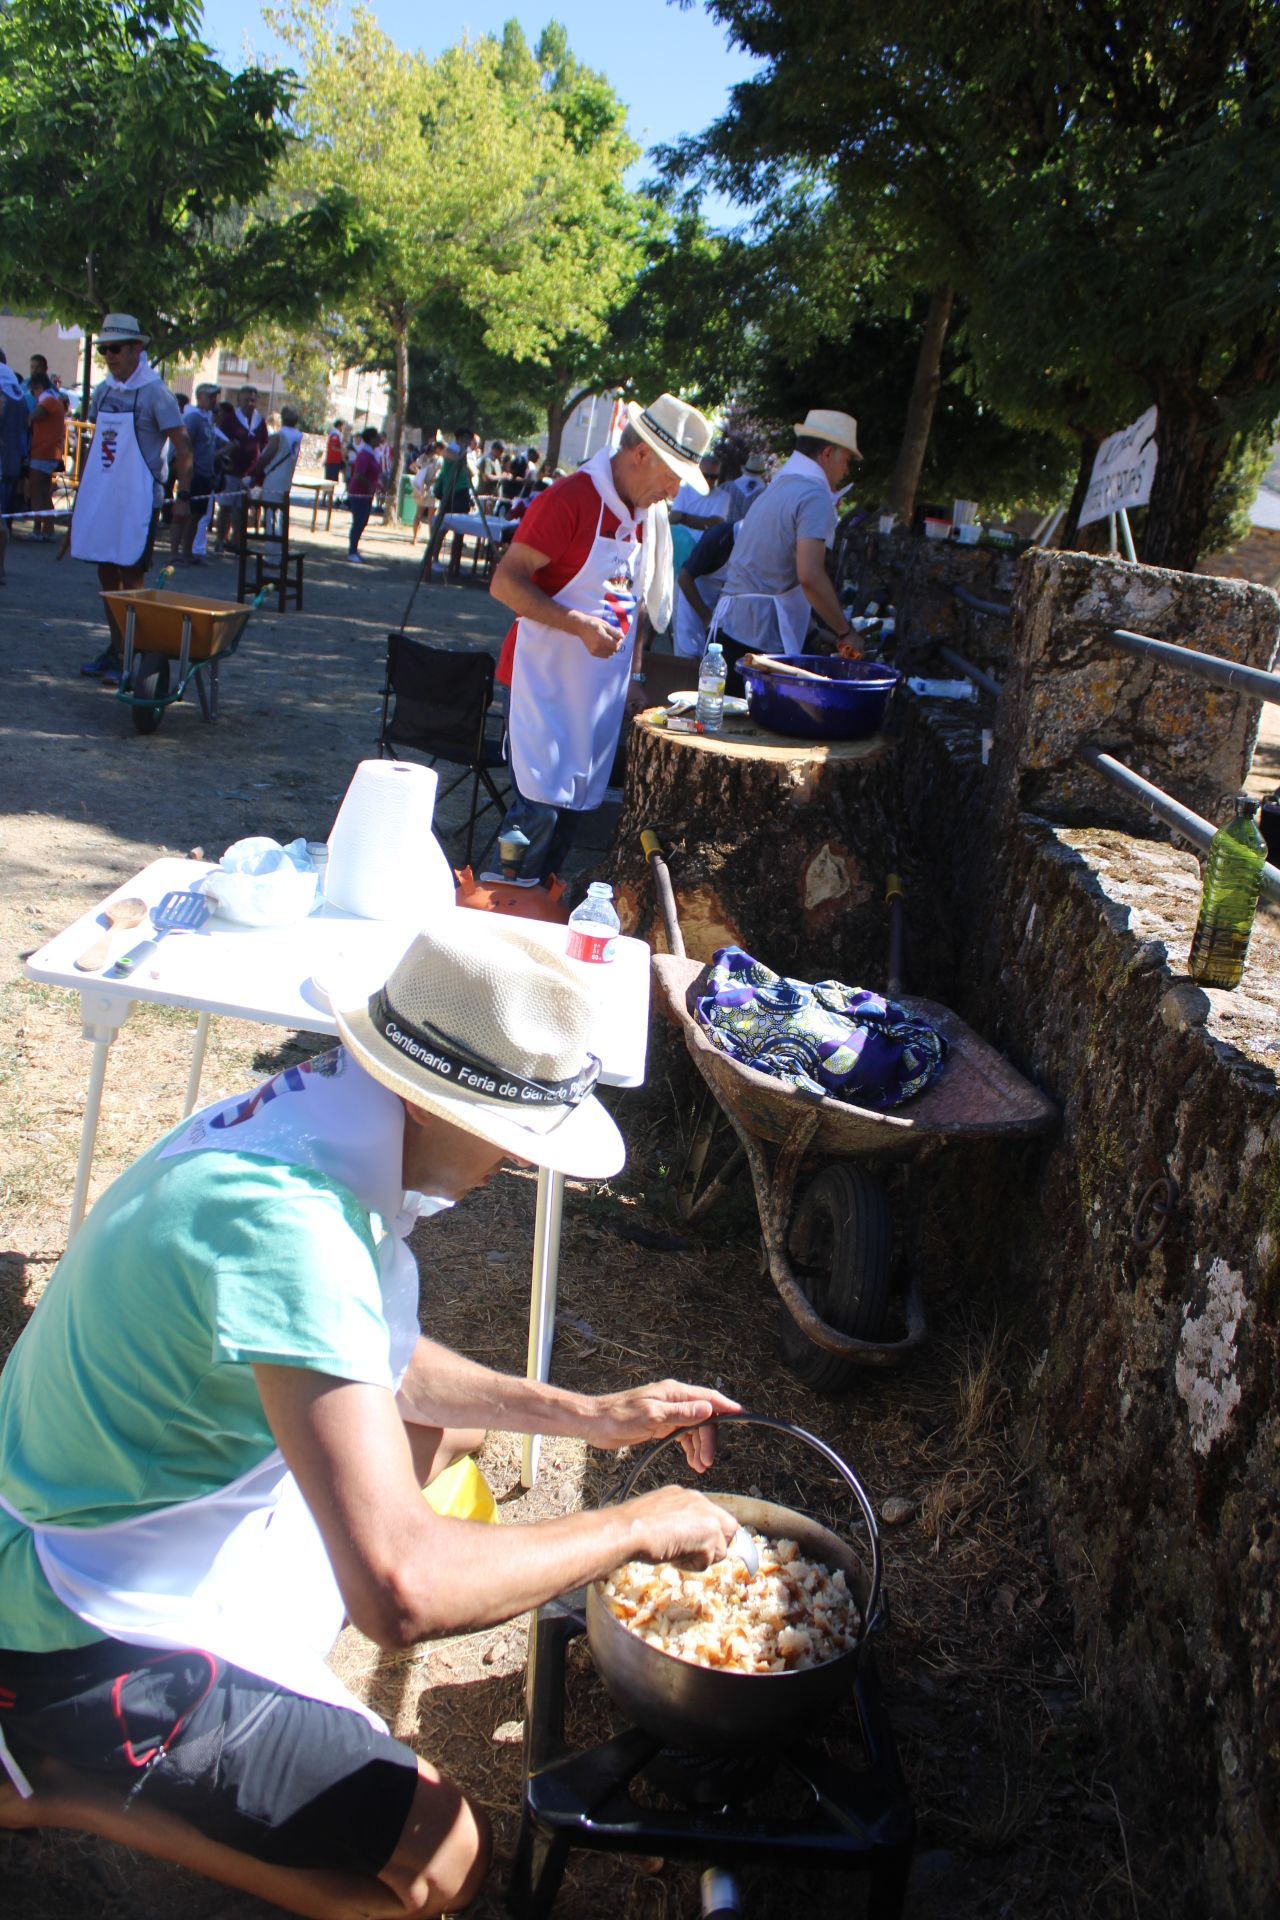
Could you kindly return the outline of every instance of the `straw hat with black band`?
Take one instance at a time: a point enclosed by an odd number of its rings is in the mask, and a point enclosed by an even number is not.
[[[337,988],[330,994],[342,1039],[360,1065],[402,1099],[520,1158],[579,1178],[605,1178],[622,1168],[626,1147],[610,1115],[593,1095],[601,1064],[588,1046],[595,1011],[570,963],[512,926],[492,923],[483,916],[461,911],[444,916],[440,927],[420,933],[383,986],[360,996]]]
[[[105,315],[96,339],[100,345],[120,344],[137,341],[146,346],[150,341],[150,336],[141,330],[135,317],[129,314],[112,312]]]
[[[710,422],[687,402],[665,392],[647,408],[630,401],[626,408],[627,424],[681,481],[705,496],[709,491],[708,482],[700,470],[700,463],[710,450],[714,432]]]

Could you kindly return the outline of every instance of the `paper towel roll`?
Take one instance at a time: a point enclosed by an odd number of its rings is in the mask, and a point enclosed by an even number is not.
[[[435,771],[417,764],[384,760],[361,761],[343,800],[328,843],[329,855],[324,877],[325,899],[336,907],[363,918],[423,922],[454,902],[454,875],[431,829],[438,780]]]

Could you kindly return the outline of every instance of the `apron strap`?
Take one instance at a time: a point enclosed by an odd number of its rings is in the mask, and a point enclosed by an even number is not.
[[[0,1766],[22,1799],[30,1799],[34,1797],[34,1792],[27,1778],[7,1745],[2,1724],[0,1724]]]

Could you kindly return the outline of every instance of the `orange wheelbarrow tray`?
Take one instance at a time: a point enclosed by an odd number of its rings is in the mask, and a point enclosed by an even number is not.
[[[218,665],[236,650],[253,607],[184,593],[140,589],[104,592],[102,599],[124,631],[124,648],[121,682],[115,698],[132,708],[136,729],[147,734],[158,726],[165,707],[181,699],[193,678],[205,719],[212,722],[218,714]],[[176,662],[176,675],[171,675],[171,662]]]

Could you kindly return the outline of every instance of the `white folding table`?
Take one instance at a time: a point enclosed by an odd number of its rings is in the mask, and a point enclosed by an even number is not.
[[[387,977],[413,935],[405,923],[363,920],[325,904],[307,918],[279,928],[248,928],[214,917],[198,932],[175,932],[157,940],[126,977],[80,973],[73,962],[104,929],[103,909],[118,900],[139,897],[151,907],[169,891],[190,889],[211,870],[210,864],[165,857],[156,861],[28,958],[24,969],[31,979],[79,991],[83,1036],[94,1047],[67,1238],[74,1236],[84,1217],[108,1052],[136,1002],[188,1008],[198,1015],[183,1114],[196,1105],[210,1020],[214,1014],[333,1036],[338,1032],[322,983],[335,975],[367,977],[371,989]],[[613,1086],[639,1086],[646,1070],[650,952],[644,942],[622,938],[613,964],[578,969],[598,1011],[591,1045],[602,1061],[601,1082]],[[548,1380],[553,1345],[564,1178],[541,1168],[538,1173],[528,1343],[528,1378]],[[564,953],[568,937],[565,925],[512,918],[512,923],[553,952]],[[115,936],[111,964],[147,939],[146,925]],[[522,1476],[527,1487],[536,1477],[539,1441],[534,1435],[525,1441]]]

